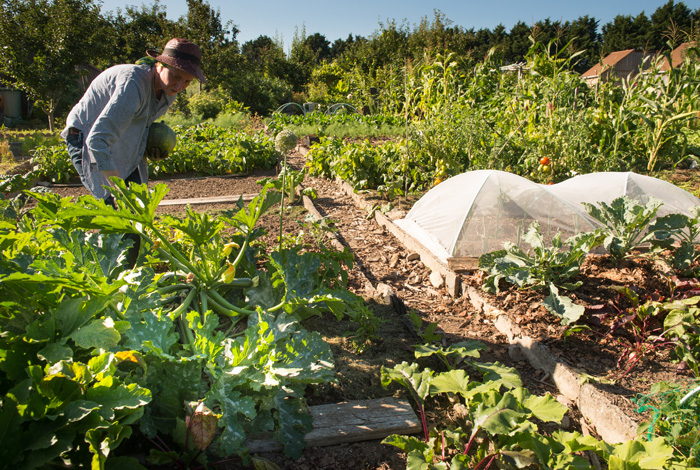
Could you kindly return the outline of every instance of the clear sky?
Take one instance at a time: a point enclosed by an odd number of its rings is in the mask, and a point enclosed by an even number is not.
[[[338,38],[346,39],[349,34],[367,36],[378,30],[381,23],[394,19],[399,25],[405,21],[412,27],[425,17],[432,21],[435,9],[440,10],[454,24],[468,29],[493,28],[502,23],[508,30],[520,20],[529,25],[543,19],[572,21],[585,14],[596,18],[601,26],[611,21],[619,14],[636,16],[643,11],[649,16],[660,6],[664,5],[669,0],[438,0],[431,2],[412,0],[345,0],[341,1],[325,0],[298,1],[284,0],[209,0],[209,5],[220,13],[222,22],[232,21],[240,31],[237,37],[240,43],[265,35],[275,39],[282,39],[285,50],[289,48],[296,31],[305,28],[307,36],[316,33],[323,34],[331,43]],[[165,7],[169,19],[175,20],[187,13],[187,4],[185,0],[161,0],[161,5]],[[103,0],[103,12],[113,11],[126,5],[152,5],[154,1],[120,0]],[[693,11],[700,7],[700,0],[689,0],[682,2]]]

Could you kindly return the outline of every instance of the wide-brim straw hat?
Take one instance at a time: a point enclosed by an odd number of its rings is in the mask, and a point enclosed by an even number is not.
[[[146,53],[157,61],[189,73],[197,78],[201,82],[205,84],[207,80],[200,67],[202,55],[198,46],[186,39],[177,38],[173,38],[166,44],[162,54],[150,49]]]

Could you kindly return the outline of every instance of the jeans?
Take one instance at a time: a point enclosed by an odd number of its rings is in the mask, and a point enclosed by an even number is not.
[[[71,161],[79,176],[84,186],[86,187],[83,172],[83,148],[84,140],[82,132],[74,133],[69,133],[66,139],[66,145]]]
[[[84,139],[81,131],[76,133],[69,133],[66,139],[66,145],[71,161],[79,176],[83,185],[87,187],[84,177],[83,168],[83,151]],[[133,243],[127,253],[126,260],[130,269],[134,267],[140,250],[141,240],[138,234],[127,233],[123,235],[122,240],[131,240]],[[137,167],[128,177],[124,179],[127,186],[131,183],[142,184],[141,176]],[[113,196],[110,195],[105,199],[105,203],[116,207]]]

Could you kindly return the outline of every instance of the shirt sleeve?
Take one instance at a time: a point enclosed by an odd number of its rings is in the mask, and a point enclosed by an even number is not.
[[[124,135],[124,131],[128,128],[131,122],[139,112],[144,102],[144,90],[136,77],[129,75],[118,80],[108,102],[96,120],[86,140],[87,149],[91,158],[97,165],[97,169],[101,171],[118,170],[115,165],[112,153],[113,144],[119,139],[140,138],[142,136],[134,136]]]

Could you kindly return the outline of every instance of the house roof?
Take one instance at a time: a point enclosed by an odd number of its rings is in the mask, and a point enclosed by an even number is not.
[[[661,67],[661,71],[666,71],[672,68],[676,68],[682,64],[688,52],[688,48],[695,47],[695,42],[685,42],[680,45],[673,50],[671,54],[671,67],[669,67],[668,61],[669,60],[665,59]]]
[[[582,74],[583,79],[590,77],[595,77],[599,75],[605,70],[614,66],[623,59],[629,55],[634,52],[634,49],[628,49],[626,50],[613,52],[606,56],[601,62],[596,64],[587,71]]]

